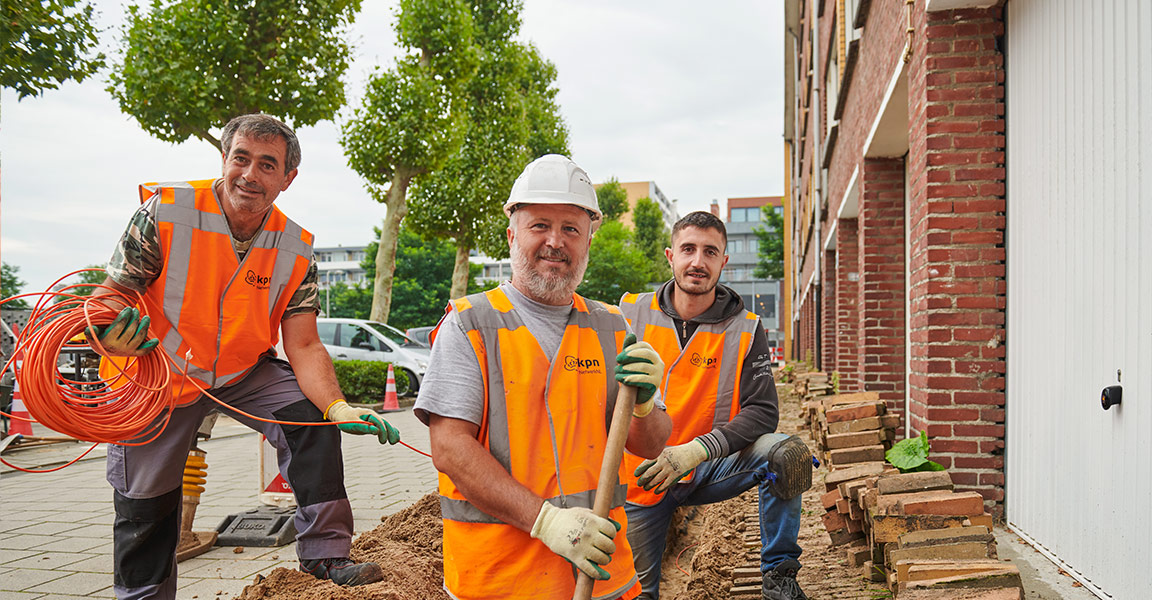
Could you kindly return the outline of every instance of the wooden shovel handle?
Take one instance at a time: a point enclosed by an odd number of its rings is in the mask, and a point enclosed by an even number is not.
[[[635,387],[621,383],[618,388],[618,393],[613,413],[598,480],[598,484],[594,499],[593,511],[598,517],[607,518],[612,507],[612,502],[618,480],[618,474],[634,408],[637,392]],[[579,570],[573,600],[589,600],[592,595],[594,580]]]

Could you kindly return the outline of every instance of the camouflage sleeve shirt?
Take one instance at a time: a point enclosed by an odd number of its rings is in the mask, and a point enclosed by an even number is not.
[[[149,201],[137,210],[120,240],[107,267],[108,276],[117,283],[141,293],[161,275],[164,263],[154,213],[154,201]],[[317,266],[314,256],[310,261],[308,272],[288,303],[283,318],[305,312],[320,313]],[[232,238],[232,243],[242,258],[248,246]]]

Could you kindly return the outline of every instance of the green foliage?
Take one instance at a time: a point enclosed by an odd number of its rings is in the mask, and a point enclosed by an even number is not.
[[[342,77],[349,65],[351,50],[344,38],[360,7],[360,0],[152,0],[148,11],[130,5],[119,60],[113,67],[108,90],[117,100],[122,111],[136,119],[144,130],[161,140],[176,143],[195,137],[221,146],[208,129],[222,126],[235,115],[260,112],[276,116],[298,128],[332,118],[346,100]]]
[[[94,9],[90,3],[77,0],[3,0],[0,5],[0,85],[17,91],[19,99],[42,94],[46,90],[56,89],[67,80],[82,81],[104,66],[104,54],[93,53],[98,41],[93,15]]]
[[[885,454],[886,460],[903,473],[921,471],[940,471],[946,469],[941,465],[928,459],[930,446],[925,432],[921,431],[918,437],[913,437],[902,440],[893,445]]]
[[[479,58],[475,38],[475,28],[469,4],[463,0],[401,0],[397,14],[396,30],[398,43],[405,55],[398,58],[390,70],[378,70],[371,76],[362,104],[343,127],[341,141],[350,166],[366,180],[370,193],[387,207],[381,234],[373,287],[372,320],[389,321],[393,293],[396,252],[401,223],[408,213],[407,189],[414,179],[439,169],[459,149],[467,131],[467,102],[462,91],[476,71]]]
[[[649,282],[660,282],[668,280],[671,276],[671,271],[664,250],[671,245],[669,232],[664,222],[662,210],[657,203],[649,198],[645,197],[637,201],[633,214],[636,245],[641,251],[649,262],[650,274]]]
[[[616,177],[611,177],[596,190],[597,200],[605,221],[617,221],[628,212],[629,208],[626,191]]]
[[[339,385],[345,396],[345,400],[350,403],[367,404],[379,403],[383,400],[386,389],[387,368],[390,363],[380,361],[334,360],[333,363]],[[396,384],[398,390],[407,388],[409,383],[405,371],[401,369],[394,369],[394,376]]]
[[[833,394],[840,394],[840,381],[841,377],[839,371],[833,371],[830,377],[830,382],[832,386]]]
[[[776,211],[774,206],[766,205],[761,207],[762,221],[767,225],[763,228],[759,227],[753,228],[758,240],[758,263],[753,275],[758,278],[771,279],[780,279],[784,277],[784,227],[782,215]]]
[[[351,286],[343,282],[337,282],[330,285],[323,299],[326,309],[326,316],[344,318],[367,319],[370,313],[372,298],[371,288],[361,282]]]
[[[451,243],[441,239],[425,239],[405,227],[400,233],[397,248],[393,293],[393,309],[389,320],[390,324],[402,330],[412,327],[434,325],[444,313],[448,300],[455,257],[455,253]],[[378,251],[378,243],[372,242],[367,246],[362,264],[368,278],[374,277],[376,255]],[[471,265],[467,294],[487,289],[476,282],[482,270],[481,265]]]
[[[0,264],[0,297],[7,298],[21,294],[26,283],[18,277],[19,267],[5,262]],[[31,307],[26,299],[23,298],[9,301],[0,306],[4,309],[27,309]]]
[[[369,190],[378,202],[386,203],[395,176],[402,175],[407,179],[403,183],[405,189],[413,176],[438,168],[459,145],[462,139],[461,115],[458,102],[453,98],[442,78],[420,66],[417,59],[407,58],[398,61],[393,70],[385,71],[377,69],[368,82],[362,106],[354,110],[352,118],[343,125],[341,141],[350,166],[368,182]]]
[[[457,277],[462,276],[470,250],[480,248],[487,256],[507,257],[506,235],[507,219],[502,209],[513,183],[525,164],[545,153],[567,153],[567,136],[556,105],[555,68],[541,57],[533,46],[511,40],[519,28],[519,2],[500,0],[473,2],[472,12],[478,28],[476,38],[477,71],[460,89],[461,100],[467,107],[463,121],[464,141],[442,167],[416,179],[411,195],[408,222],[422,236],[452,238],[456,244]],[[464,295],[463,281],[458,278],[452,291],[454,297]]]
[[[624,293],[646,290],[650,280],[651,268],[648,260],[634,241],[632,232],[617,221],[611,221],[604,224],[593,237],[590,250],[589,263],[582,282],[576,291],[584,297],[615,305]]]

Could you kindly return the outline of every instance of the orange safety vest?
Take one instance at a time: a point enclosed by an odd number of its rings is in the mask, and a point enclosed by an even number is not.
[[[477,356],[484,379],[484,412],[477,439],[520,484],[558,507],[592,507],[617,388],[612,372],[627,329],[618,309],[573,294],[574,303],[556,358],[550,362],[504,293],[499,288],[452,301],[449,310],[455,310]],[[524,531],[493,518],[469,503],[447,475],[439,474],[439,491],[442,515],[445,588],[457,600],[527,600],[572,598],[575,587],[575,571],[571,564]],[[616,550],[606,568],[612,579],[594,582],[594,599],[635,598],[641,591],[635,571],[623,506],[626,490],[619,481],[609,517],[623,526],[615,537]]]
[[[754,333],[759,324],[759,316],[747,311],[721,323],[700,325],[682,350],[679,345],[678,334],[673,320],[660,309],[657,294],[625,294],[619,306],[640,341],[649,342],[664,361],[666,370],[661,393],[674,427],[666,446],[683,444],[730,421],[740,411],[739,386],[745,357],[750,349]],[[624,463],[628,485],[627,501],[632,504],[650,506],[659,502],[663,496],[637,486],[634,471],[645,459],[625,452]],[[689,482],[694,474],[690,473],[682,482]]]
[[[212,187],[215,180],[170,183],[147,183],[140,186],[141,203],[151,202],[164,262],[160,275],[143,294],[144,306],[151,317],[151,330],[172,360],[171,390],[179,406],[193,402],[201,391],[182,374],[207,389],[235,384],[278,342],[280,322],[291,298],[307,274],[312,255],[313,236],[273,206],[241,263],[233,247],[231,231]],[[102,362],[101,371],[105,377],[115,376],[116,369]]]

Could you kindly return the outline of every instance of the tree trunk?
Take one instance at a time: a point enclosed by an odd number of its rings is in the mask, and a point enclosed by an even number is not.
[[[400,166],[395,172],[389,187],[386,204],[386,213],[381,232],[376,260],[376,267],[370,320],[386,323],[389,317],[397,246],[400,225],[408,210],[406,203],[406,192],[414,173],[412,169]]]
[[[468,260],[471,248],[461,242],[457,247],[454,268],[450,293],[450,299],[456,299],[467,295],[467,290],[470,262]]]

